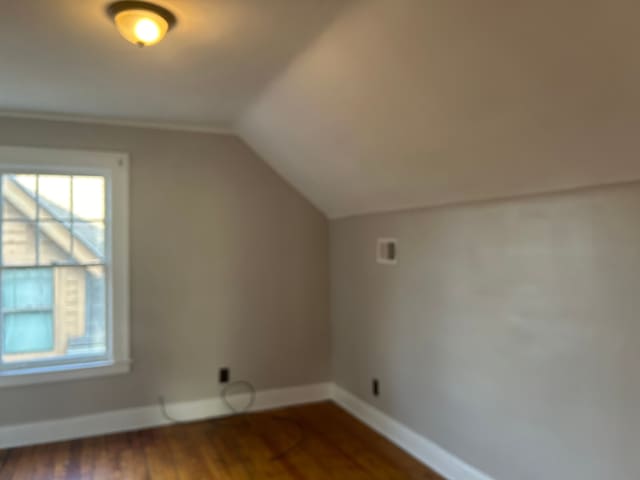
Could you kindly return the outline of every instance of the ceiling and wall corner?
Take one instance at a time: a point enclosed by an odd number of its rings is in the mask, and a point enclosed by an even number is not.
[[[637,130],[640,125],[640,58],[635,51],[640,5],[632,0],[536,2],[405,0],[394,2],[383,0],[275,0],[271,2],[210,0],[158,1],[176,13],[179,24],[161,44],[140,51],[121,39],[104,13],[104,0],[72,1],[26,0],[7,4],[0,20],[0,110],[15,116],[62,116],[68,120],[232,133],[239,135],[285,179],[330,217],[548,192],[640,178]]]

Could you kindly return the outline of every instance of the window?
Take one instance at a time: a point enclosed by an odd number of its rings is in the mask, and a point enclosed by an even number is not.
[[[125,154],[10,147],[0,147],[0,187],[2,204],[0,210],[0,386],[76,378],[127,371],[129,362],[128,328],[128,160]]]

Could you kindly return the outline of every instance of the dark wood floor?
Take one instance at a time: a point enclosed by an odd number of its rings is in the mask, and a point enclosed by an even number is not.
[[[308,479],[365,480],[420,479],[441,480],[441,478],[332,403],[325,402],[273,411],[147,430],[10,450],[0,451],[0,479],[101,479],[181,479],[188,480],[211,479]]]

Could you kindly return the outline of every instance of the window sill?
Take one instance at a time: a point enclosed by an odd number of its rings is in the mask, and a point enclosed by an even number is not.
[[[94,362],[52,367],[44,367],[0,372],[0,387],[20,386],[71,380],[87,379],[104,376],[128,373],[130,370],[131,361],[125,361],[115,362],[109,361]]]

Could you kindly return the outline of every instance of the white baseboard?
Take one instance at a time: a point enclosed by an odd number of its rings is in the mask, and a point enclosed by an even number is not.
[[[140,407],[106,412],[69,418],[0,427],[0,448],[10,448],[93,436],[119,432],[130,431],[170,424],[163,416],[159,404]],[[257,411],[330,399],[331,383],[321,383],[304,386],[258,391],[251,411]],[[191,421],[214,417],[229,415],[229,410],[220,397],[192,401],[169,403],[165,406],[172,417],[180,420]],[[230,395],[230,401],[242,402],[241,395]]]
[[[493,480],[492,478],[474,468],[429,440],[338,386],[329,382],[304,386],[258,391],[252,411],[264,410],[331,399],[343,408],[423,463],[449,480]],[[166,425],[170,423],[163,415],[159,405],[146,406],[61,419],[0,427],[0,448],[10,448],[142,429]],[[165,407],[171,416],[179,420],[192,421],[229,415],[229,410],[220,397],[192,401],[169,403]],[[240,403],[244,400],[241,395],[230,395],[230,401]]]
[[[493,480],[492,478],[471,466],[426,438],[418,434],[399,422],[333,383],[331,397],[335,402],[350,413],[381,434],[420,461],[444,477],[449,480]]]

